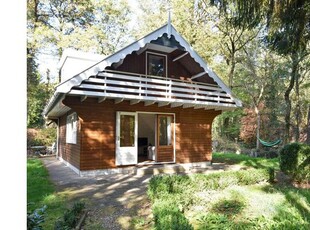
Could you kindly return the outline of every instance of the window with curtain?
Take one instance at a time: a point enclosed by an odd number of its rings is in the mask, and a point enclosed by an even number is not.
[[[66,129],[66,143],[75,144],[76,144],[77,140],[77,114],[75,113],[73,113],[67,116]]]

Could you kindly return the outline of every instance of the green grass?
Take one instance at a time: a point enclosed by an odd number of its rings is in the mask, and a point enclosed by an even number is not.
[[[231,171],[210,174],[178,175],[158,175],[151,178],[148,187],[148,195],[152,203],[152,210],[154,217],[154,225],[155,229],[161,229],[169,226],[169,229],[266,229],[272,230],[281,229],[287,230],[294,229],[299,229],[303,230],[310,229],[310,189],[298,189],[291,186],[286,186],[273,183],[268,183],[268,170],[271,166],[277,170],[279,169],[278,159],[253,158],[243,155],[217,153],[214,157],[215,162],[222,162],[258,168],[256,169],[248,169],[235,172]]]
[[[257,157],[258,158],[251,157],[247,155],[242,154],[228,153],[213,153],[213,157],[212,162],[215,163],[220,163],[235,164],[243,166],[247,166],[257,168],[273,168],[276,170],[280,169],[279,168],[279,159],[277,158],[269,159]]]
[[[57,218],[61,217],[65,211],[66,197],[57,193],[53,184],[49,179],[48,171],[47,171],[40,159],[28,159],[27,162],[27,212],[33,212],[35,209],[43,207],[45,204],[47,207],[46,212],[44,216],[45,220],[42,225],[43,229],[54,229],[54,225]]]

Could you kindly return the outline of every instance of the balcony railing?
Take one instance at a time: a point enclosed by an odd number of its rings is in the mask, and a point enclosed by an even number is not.
[[[104,71],[95,76],[91,76],[89,79],[85,80],[78,86],[72,88],[69,94],[85,96],[93,96],[101,98],[103,100],[107,98],[117,99],[119,101],[126,100],[130,100],[132,104],[142,101],[149,104],[156,103],[160,105],[166,105],[171,104],[172,107],[182,106],[185,107],[192,107],[219,108],[224,109],[224,107],[231,108],[235,108],[236,106],[230,95],[229,95],[218,86],[189,80],[183,80],[146,75],[115,71]]]

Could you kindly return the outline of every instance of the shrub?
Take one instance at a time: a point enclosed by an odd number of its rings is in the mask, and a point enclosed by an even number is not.
[[[54,229],[57,230],[70,229],[74,229],[76,226],[83,211],[85,207],[85,204],[82,202],[78,202],[74,203],[72,208],[71,209],[67,209],[64,213],[62,220],[60,220],[56,221]]]
[[[174,193],[181,193],[190,186],[186,186],[192,182],[188,176],[176,175],[156,175],[158,176],[153,176],[150,181],[148,187],[148,196],[153,200],[156,198],[160,197]]]
[[[28,129],[27,132],[27,147],[34,146],[51,146],[56,140],[56,129],[53,127],[48,127],[50,128],[38,129]]]
[[[160,230],[164,229],[169,230],[192,230],[193,228],[192,226],[184,215],[175,204],[171,204],[171,202],[161,202],[163,203],[158,203],[153,209],[155,228]]]
[[[284,146],[280,151],[280,168],[283,172],[288,174],[288,175],[292,176],[292,178],[298,181],[309,181],[310,179],[310,146],[305,144],[299,143],[292,143]]]
[[[45,205],[41,208],[35,209],[32,213],[30,212],[27,213],[27,229],[30,230],[39,230],[43,229],[41,225],[44,221],[45,221],[44,216],[47,206]]]

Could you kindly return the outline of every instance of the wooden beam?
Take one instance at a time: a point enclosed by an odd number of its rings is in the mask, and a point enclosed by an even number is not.
[[[136,99],[138,100],[132,100],[130,101],[130,105],[133,105],[138,103],[142,100]]]
[[[115,99],[114,103],[116,104],[120,103],[125,99],[123,98],[117,98],[119,99]]]
[[[106,100],[106,97],[99,97],[98,99],[98,103],[100,103]]]
[[[189,108],[194,107],[194,104],[185,104],[184,103],[183,108]]]
[[[204,72],[202,72],[192,76],[191,79],[192,80],[200,77],[204,75],[205,74],[206,74],[205,70]]]
[[[155,101],[145,101],[144,105],[147,106],[151,105],[155,103]]]
[[[209,106],[205,107],[205,110],[211,110],[216,108],[216,106]]]
[[[173,108],[178,107],[183,105],[185,103],[173,102],[175,103],[171,103],[171,108]]]
[[[81,97],[80,101],[82,102],[86,100],[87,96],[85,95]]]
[[[203,105],[196,105],[195,104],[194,109],[201,109],[206,107]]]
[[[166,106],[170,104],[170,102],[159,102],[158,105],[158,107],[161,107]]]
[[[188,54],[190,52],[186,52],[182,54],[173,59],[173,63],[174,62],[182,58]]]

